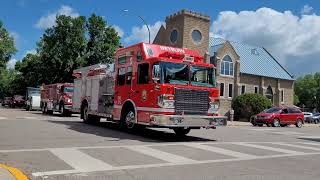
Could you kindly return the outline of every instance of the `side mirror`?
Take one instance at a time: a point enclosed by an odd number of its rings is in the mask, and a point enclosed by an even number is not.
[[[156,77],[152,78],[152,79],[154,83],[158,83],[160,80],[160,78],[157,78]]]

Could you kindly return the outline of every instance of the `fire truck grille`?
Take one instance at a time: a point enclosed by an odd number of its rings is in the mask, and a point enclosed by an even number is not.
[[[181,113],[187,114],[202,115],[206,115],[208,111],[209,106],[208,101],[209,95],[209,91],[198,90],[182,89],[175,89],[175,110],[176,114],[183,114]]]

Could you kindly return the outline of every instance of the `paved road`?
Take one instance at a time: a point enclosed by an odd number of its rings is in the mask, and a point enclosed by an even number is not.
[[[176,137],[174,133],[169,130],[161,129],[147,129],[131,133],[120,131],[117,126],[109,123],[102,123],[96,126],[83,124],[80,120],[78,115],[69,118],[61,117],[57,114],[50,116],[43,115],[39,112],[28,112],[18,109],[12,109],[0,108],[0,162],[20,169],[32,179],[120,179],[141,179],[145,180],[160,179],[210,179],[219,180],[230,179],[234,180],[245,179],[269,180],[274,179],[320,179],[320,127],[304,128],[298,129],[293,126],[285,128],[249,127],[225,127],[214,130],[193,130],[187,137],[181,138]]]

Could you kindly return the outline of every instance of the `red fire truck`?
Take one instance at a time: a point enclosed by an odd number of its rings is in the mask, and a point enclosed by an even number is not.
[[[75,70],[73,75],[76,77],[74,83],[73,110],[81,113],[81,117],[85,123],[95,123],[100,121],[100,118],[106,118],[111,121],[117,121],[123,127],[131,129],[138,125],[153,127],[163,127],[173,129],[177,135],[184,135],[189,133],[190,129],[209,128],[214,128],[217,126],[226,125],[226,117],[217,115],[219,104],[218,98],[219,94],[215,81],[215,69],[213,65],[205,63],[203,58],[198,52],[183,48],[178,48],[152,44],[140,43],[129,47],[119,49],[116,53],[116,59],[115,64],[99,64]]]
[[[56,84],[44,85],[40,88],[41,90],[41,100],[40,105],[41,109],[44,114],[53,114],[53,112],[58,111],[64,116],[71,116],[72,112],[72,103],[73,87],[73,83],[58,83]]]

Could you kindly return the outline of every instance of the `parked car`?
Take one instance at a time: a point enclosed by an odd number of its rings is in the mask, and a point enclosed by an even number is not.
[[[303,112],[304,116],[304,121],[307,123],[312,123],[313,121],[313,113],[309,112]]]
[[[315,113],[314,115],[313,113],[312,120],[313,118],[313,123],[318,124],[320,121],[320,113]]]
[[[25,106],[25,100],[24,96],[18,95],[14,95],[11,101],[10,102],[10,107],[14,108],[15,107],[21,107]]]
[[[273,107],[271,108],[266,110],[256,115],[254,119],[254,123],[259,126],[263,126],[263,124],[265,124],[269,127],[270,126],[277,127],[279,126],[284,127],[288,125],[292,124],[296,125],[296,127],[300,128],[303,126],[304,122],[304,115],[299,109],[292,107]]]
[[[10,97],[5,97],[3,101],[2,102],[2,106],[10,106],[10,102],[12,98]]]

